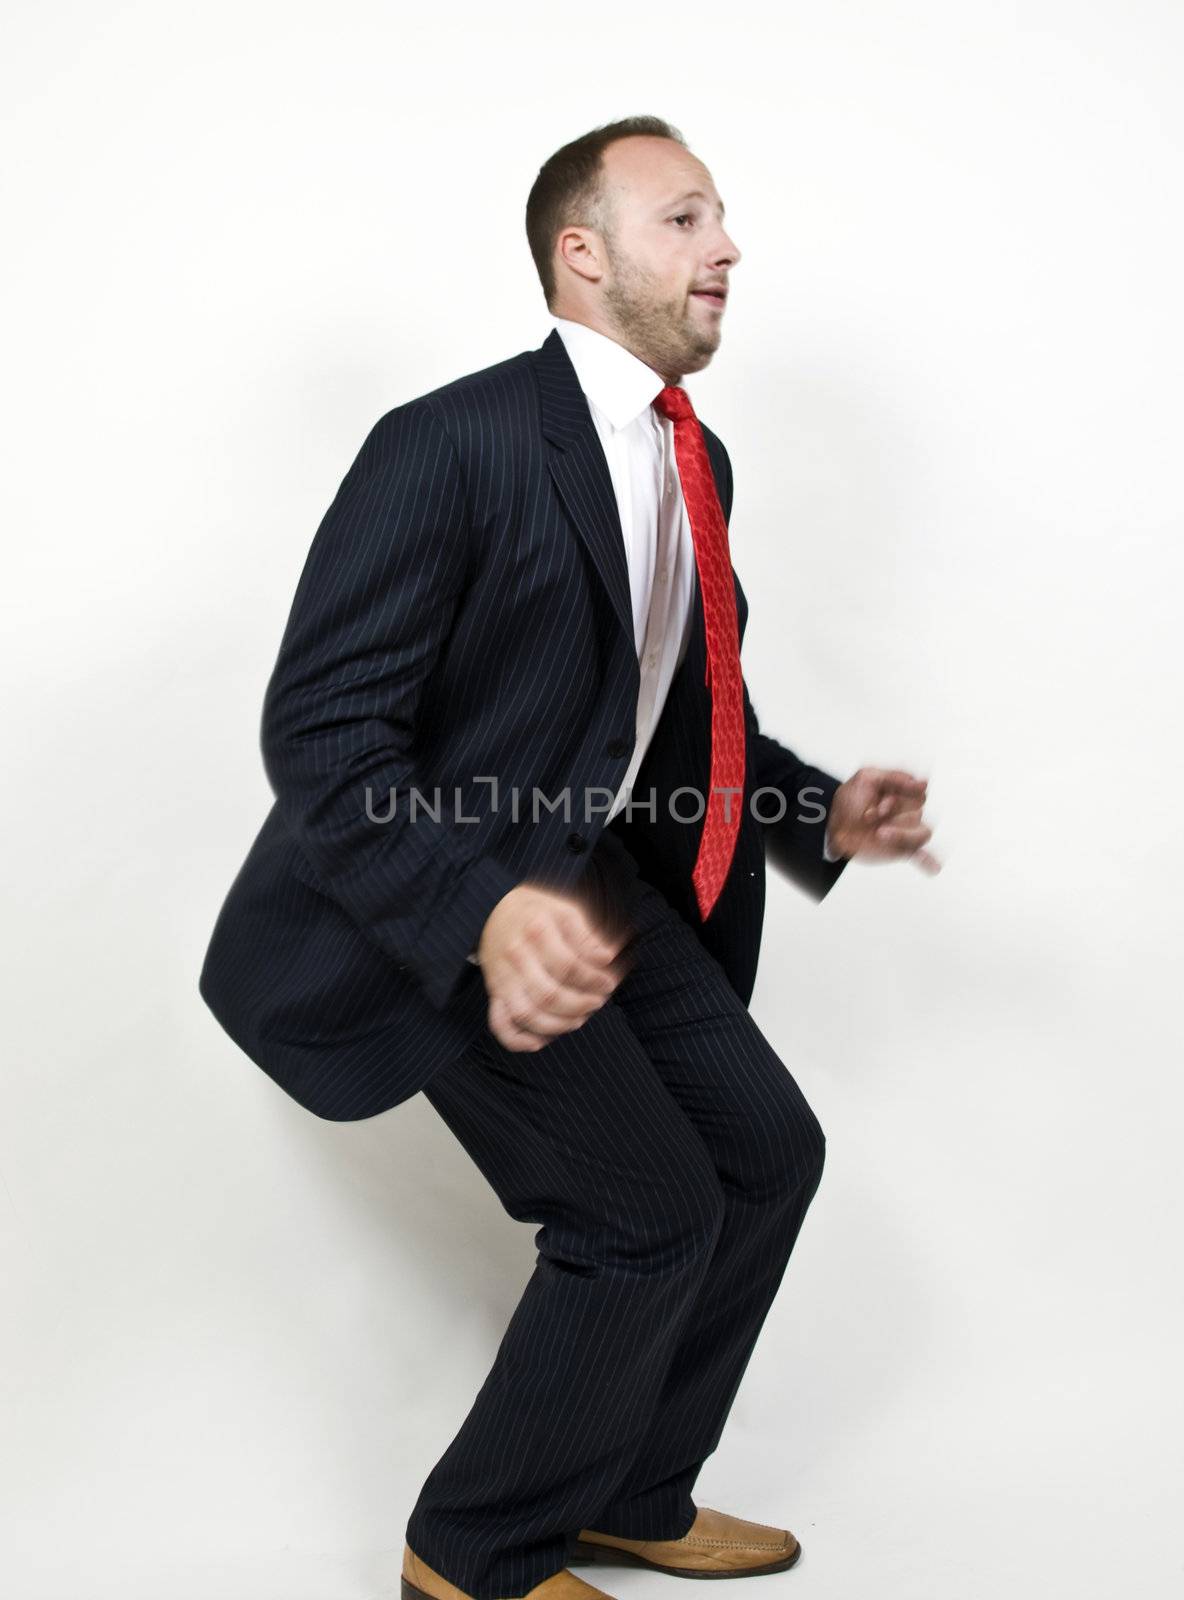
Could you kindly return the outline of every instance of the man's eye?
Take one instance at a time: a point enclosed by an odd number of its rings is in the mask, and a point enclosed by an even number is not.
[[[677,222],[683,218],[688,218],[693,214],[686,213],[682,213],[671,219]]]

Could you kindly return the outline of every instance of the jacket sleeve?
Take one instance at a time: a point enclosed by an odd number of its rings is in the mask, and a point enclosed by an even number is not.
[[[754,789],[773,788],[785,803],[767,794],[756,797],[756,815],[773,819],[763,823],[767,859],[785,876],[816,900],[821,900],[835,883],[848,862],[843,857],[830,861],[825,852],[826,822],[839,779],[803,761],[795,753],[761,731],[746,685],[744,690],[746,737],[753,750],[755,774]]]
[[[772,788],[782,799],[767,795],[756,797],[756,815],[770,817],[763,825],[767,860],[791,881],[817,901],[829,892],[847,864],[846,857],[830,860],[826,848],[826,825],[833,796],[842,780],[806,762],[774,738],[762,731],[745,683],[744,692],[746,740],[751,751],[755,779],[753,789]],[[730,522],[733,499],[732,467],[726,449],[718,443],[724,468],[723,505],[726,519]]]
[[[261,743],[265,769],[283,816],[323,890],[394,963],[413,972],[431,1003],[442,1009],[451,998],[491,909],[519,880],[494,857],[475,853],[476,826],[449,816],[453,796],[441,793],[437,822],[421,803],[414,818],[408,812],[413,787],[435,808],[434,783],[417,769],[413,755],[421,693],[446,642],[467,581],[471,538],[463,478],[450,439],[426,402],[418,399],[387,413],[372,429],[315,534],[295,595],[262,710]]]

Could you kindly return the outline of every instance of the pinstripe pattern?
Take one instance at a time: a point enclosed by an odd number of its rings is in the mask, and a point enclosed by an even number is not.
[[[516,1220],[537,1222],[538,1261],[469,1416],[424,1485],[405,1532],[412,1551],[451,1583],[480,1600],[522,1595],[567,1563],[570,1537],[586,1527],[636,1538],[681,1537],[695,1518],[692,1486],[705,1457],[713,1451],[821,1174],[826,1144],[817,1120],[723,971],[661,894],[638,876],[629,854],[606,831],[592,856],[605,902],[625,908],[636,931],[633,965],[609,1004],[538,1053],[509,1052],[486,1030],[462,1058],[443,1067],[424,1090]]]
[[[479,970],[465,960],[494,904],[518,881],[574,887],[598,839],[612,833],[626,843],[644,878],[684,917],[745,1005],[755,980],[764,904],[765,855],[813,898],[825,895],[845,865],[824,860],[821,821],[798,822],[797,791],[812,784],[826,807],[838,782],[762,733],[746,691],[749,786],[775,784],[791,802],[782,821],[763,825],[747,808],[729,877],[707,924],[699,925],[690,882],[701,826],[671,817],[667,798],[683,784],[707,792],[709,757],[703,619],[697,586],[690,642],[634,787],[639,801],[654,786],[657,815],[582,816],[584,792],[603,787],[605,811],[633,750],[638,679],[627,568],[610,474],[562,338],[553,330],[541,345],[390,410],[371,429],[315,534],[262,706],[261,748],[275,800],[231,886],[217,918],[199,980],[201,995],[230,1037],[298,1103],[330,1121],[372,1117],[411,1096],[485,1033],[486,996]],[[721,441],[703,429],[726,514],[732,501],[731,466]],[[529,815],[533,787],[554,798],[569,789],[576,809]],[[439,820],[407,814],[411,788],[444,800]],[[366,817],[367,785],[380,814],[396,791],[395,820],[377,824]],[[495,810],[484,778],[493,775],[507,801]],[[741,639],[748,603],[736,579]],[[508,809],[513,789],[526,802],[518,819]]]

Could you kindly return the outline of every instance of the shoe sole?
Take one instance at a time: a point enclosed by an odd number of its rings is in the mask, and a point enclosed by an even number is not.
[[[780,1572],[792,1567],[799,1559],[802,1548],[799,1542],[791,1555],[779,1561],[756,1566],[731,1569],[695,1569],[658,1563],[625,1548],[591,1543],[576,1538],[568,1562],[569,1567],[590,1565],[601,1560],[619,1561],[672,1575],[694,1579],[727,1579],[749,1577]],[[404,1600],[415,1600],[413,1595]]]

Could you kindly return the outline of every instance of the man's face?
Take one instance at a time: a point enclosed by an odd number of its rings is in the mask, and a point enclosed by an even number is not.
[[[712,287],[727,293],[730,271],[741,255],[722,226],[723,207],[707,169],[676,141],[650,136],[632,136],[610,145],[603,154],[603,189],[609,233],[600,236],[606,260],[598,285],[600,315],[608,332],[669,381],[706,367],[720,344],[725,300],[704,292]]]

